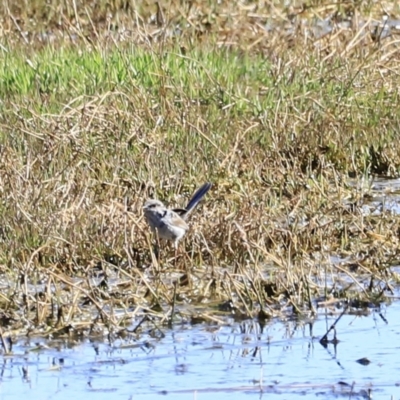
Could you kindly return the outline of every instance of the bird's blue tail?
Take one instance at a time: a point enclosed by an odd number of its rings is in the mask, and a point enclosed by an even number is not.
[[[186,210],[186,215],[190,213],[192,209],[194,209],[196,206],[209,190],[211,188],[212,184],[208,182],[204,184],[196,191],[187,205]]]

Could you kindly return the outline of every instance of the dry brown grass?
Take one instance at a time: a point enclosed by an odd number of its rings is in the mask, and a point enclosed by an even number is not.
[[[0,182],[2,194],[0,244],[3,326],[9,333],[80,334],[124,333],[125,327],[151,318],[156,325],[175,320],[221,320],[219,312],[239,318],[279,316],[287,312],[315,312],[318,302],[354,299],[380,304],[396,278],[389,268],[398,261],[399,217],[388,212],[365,216],[361,208],[371,192],[367,187],[356,189],[349,178],[374,173],[396,176],[400,165],[395,131],[398,127],[397,111],[389,107],[397,99],[398,54],[396,37],[381,43],[370,36],[370,26],[355,24],[354,20],[368,21],[363,9],[335,11],[329,7],[285,10],[233,4],[226,9],[193,1],[190,10],[172,3],[164,24],[156,23],[154,5],[143,4],[140,17],[131,8],[114,10],[112,20],[126,26],[113,31],[105,12],[90,3],[87,9],[60,8],[62,3],[52,2],[54,14],[43,20],[41,8],[20,10],[10,6],[4,14],[5,31],[10,32],[8,45],[15,57],[1,89],[6,96],[1,109],[2,128]],[[142,204],[147,197],[157,197],[172,205],[183,206],[199,183],[210,180],[215,185],[191,220],[192,229],[183,242],[177,261],[169,247],[163,247],[159,261],[152,252],[152,239],[142,217]],[[114,80],[114,63],[105,78],[99,78],[100,62],[87,77],[72,58],[77,50],[89,66],[96,51],[130,71],[122,81]],[[34,44],[28,52],[34,64],[36,88],[11,80],[11,70],[30,72],[19,57],[27,39]],[[310,37],[310,27],[298,15],[330,15],[335,29],[321,38]],[[217,54],[220,48],[230,49],[241,72],[235,75]],[[132,60],[130,47],[121,39],[128,39],[143,49],[135,55],[139,61],[149,58],[142,70]],[[58,37],[49,45],[37,40],[46,27]],[[70,64],[55,72],[52,68],[62,63],[61,51],[71,51]],[[51,86],[53,77],[62,82],[69,67],[71,75],[59,92]],[[265,81],[250,70],[260,67],[270,74]],[[31,15],[43,22],[40,29],[30,26]],[[345,29],[339,22],[347,18],[354,23]],[[263,27],[273,20],[277,26],[270,32]],[[181,61],[196,60],[188,70]],[[172,34],[179,22],[183,34]],[[52,49],[49,63],[46,57],[48,46]],[[31,27],[29,38],[21,33]],[[58,28],[56,15],[61,16],[62,23]],[[78,35],[72,42],[63,38]],[[207,60],[205,53],[217,53]]]

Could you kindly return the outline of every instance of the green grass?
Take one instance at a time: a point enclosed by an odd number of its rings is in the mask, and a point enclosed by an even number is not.
[[[187,151],[191,151],[205,140],[178,120],[184,112],[194,121],[200,116],[207,126],[206,136],[215,146],[208,144],[207,156],[215,157],[228,151],[238,131],[235,127],[257,124],[245,137],[248,144],[256,143],[268,151],[277,139],[285,151],[307,138],[305,152],[311,152],[310,157],[318,157],[317,147],[328,147],[326,157],[339,168],[354,169],[349,162],[356,163],[355,173],[365,173],[367,169],[383,174],[396,174],[399,169],[399,161],[384,154],[398,149],[389,149],[398,130],[399,113],[392,105],[397,103],[398,95],[395,89],[397,74],[380,79],[380,70],[367,70],[361,74],[358,59],[336,59],[324,63],[314,58],[296,60],[297,65],[291,65],[277,74],[273,66],[264,56],[209,48],[196,49],[183,57],[175,47],[161,56],[144,50],[128,46],[105,50],[93,49],[86,51],[72,47],[58,49],[46,48],[27,57],[16,49],[0,60],[0,96],[6,100],[2,103],[2,119],[15,118],[15,104],[21,106],[17,113],[29,118],[32,113],[59,114],[88,103],[102,107],[110,105],[123,113],[148,114],[142,121],[148,129],[153,129],[157,121],[149,117],[149,113],[161,115],[168,132],[164,140],[169,145],[182,147],[186,132],[193,132]],[[339,154],[350,141],[353,151]],[[119,137],[129,133],[126,126],[119,129]],[[9,140],[9,135],[3,135],[3,140]],[[381,161],[390,157],[390,163]]]

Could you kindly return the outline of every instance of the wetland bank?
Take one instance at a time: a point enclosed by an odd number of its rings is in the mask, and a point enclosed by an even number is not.
[[[221,326],[251,320],[263,324],[290,319],[317,318],[320,308],[349,306],[349,313],[373,313],[397,298],[399,253],[398,179],[400,169],[399,115],[399,46],[395,22],[400,14],[398,2],[339,3],[313,2],[282,4],[278,2],[175,2],[163,3],[116,1],[83,2],[53,0],[20,5],[6,2],[0,4],[2,22],[0,53],[0,188],[1,192],[0,263],[2,352],[8,358],[22,338],[49,340],[115,340],[140,341],[143,335],[169,336],[171,327],[199,324]],[[173,248],[163,245],[158,259],[153,251],[153,239],[143,219],[142,207],[147,198],[158,198],[170,206],[182,207],[199,184],[209,181],[214,185],[191,219],[191,229],[182,242],[176,260]]]

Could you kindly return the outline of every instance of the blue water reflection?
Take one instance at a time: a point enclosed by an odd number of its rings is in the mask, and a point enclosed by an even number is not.
[[[330,312],[325,315],[323,310],[315,322],[269,322],[263,329],[255,322],[248,322],[220,328],[207,325],[176,327],[160,339],[153,339],[149,336],[138,340],[117,340],[113,344],[85,341],[74,345],[65,341],[46,342],[42,339],[18,342],[13,349],[15,355],[2,358],[0,399],[19,399],[23,398],[69,400],[74,396],[90,399],[150,399],[157,398],[190,399],[239,399],[251,397],[260,399],[335,398],[400,398],[398,357],[400,324],[399,320],[400,305],[396,303],[383,311],[388,324],[376,311],[368,316],[344,316],[336,326],[338,345],[329,344],[326,349],[318,342],[337,317]],[[369,365],[363,365],[355,361],[364,357],[371,361]],[[35,348],[38,342],[51,347],[45,348]]]

